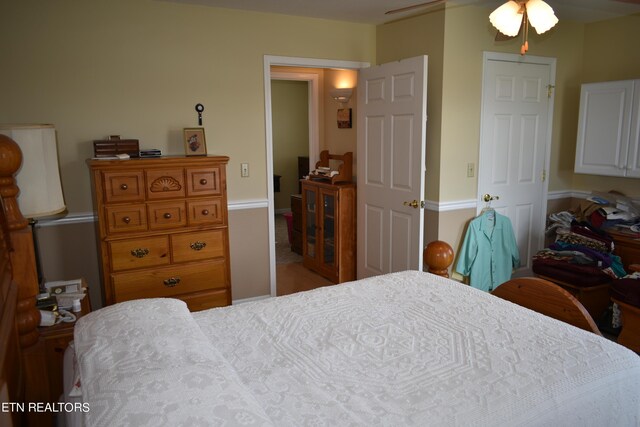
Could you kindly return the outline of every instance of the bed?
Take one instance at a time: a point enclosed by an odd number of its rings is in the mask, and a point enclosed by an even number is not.
[[[88,425],[124,425],[225,424],[292,426],[315,425],[354,426],[391,425],[528,425],[635,426],[640,421],[640,361],[635,353],[599,336],[442,277],[410,270],[298,294],[190,314],[182,302],[166,299],[132,301],[105,308],[80,319],[75,329],[75,348],[83,398],[92,410],[83,414]]]
[[[120,425],[150,426],[167,425],[322,426],[527,425],[636,426],[640,424],[640,360],[635,353],[591,331],[588,324],[581,328],[509,302],[511,298],[527,306],[530,283],[508,283],[501,298],[427,272],[408,271],[379,276],[293,295],[192,313],[177,299],[134,300],[107,307],[80,318],[75,327],[73,350],[68,350],[64,401],[71,405],[59,415],[72,416],[67,425],[105,426]],[[1,226],[0,261],[2,306],[0,395],[4,402],[29,403],[29,390],[38,386],[28,373],[29,360],[23,338],[30,333],[17,317],[28,308],[19,267],[9,268],[7,228]],[[535,298],[538,305],[558,307],[547,314],[562,318],[564,311],[585,310],[570,299],[566,301],[541,289]],[[21,424],[23,413],[0,411],[0,425]],[[10,259],[28,249],[17,247]]]

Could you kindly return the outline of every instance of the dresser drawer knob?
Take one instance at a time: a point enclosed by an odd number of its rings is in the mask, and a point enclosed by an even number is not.
[[[170,219],[172,218],[172,214],[170,213],[166,213],[162,216],[166,219]]]
[[[207,184],[207,180],[206,179],[202,179],[199,181],[201,185],[205,185]]]
[[[138,248],[131,250],[131,255],[137,258],[142,258],[149,254],[149,250],[146,248]]]
[[[126,216],[122,218],[122,221],[127,224],[129,224],[131,220],[132,219],[128,216]]]
[[[120,189],[122,190],[126,190],[128,189],[128,185],[124,183],[120,185]]]
[[[176,286],[176,285],[180,283],[181,279],[178,277],[173,277],[166,279],[163,281],[164,285],[171,288]]]
[[[195,242],[190,244],[191,249],[197,251],[199,251],[205,248],[206,246],[206,242],[197,241]]]
[[[202,211],[202,215],[206,216],[209,215],[209,210],[207,209],[203,209]]]

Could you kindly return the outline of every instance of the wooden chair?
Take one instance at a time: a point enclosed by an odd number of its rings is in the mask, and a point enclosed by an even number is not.
[[[585,330],[601,335],[601,334],[593,319],[583,305],[572,295],[561,287],[549,281],[538,278],[529,277],[512,279],[492,291],[493,295],[551,317],[565,322]]]

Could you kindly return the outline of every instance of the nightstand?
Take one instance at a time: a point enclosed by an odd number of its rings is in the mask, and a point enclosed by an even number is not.
[[[64,353],[68,345],[73,339],[73,335],[75,322],[70,323],[61,323],[48,327],[39,327],[40,338],[44,352],[46,361],[49,380],[49,402],[57,402],[63,391],[63,359]],[[91,307],[88,292],[81,302],[81,311],[74,314],[79,318],[91,312]]]

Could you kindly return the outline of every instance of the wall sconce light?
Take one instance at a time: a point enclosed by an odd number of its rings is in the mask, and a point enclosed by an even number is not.
[[[348,103],[351,97],[353,92],[353,88],[334,88],[329,91],[330,96],[336,101],[342,104]]]

